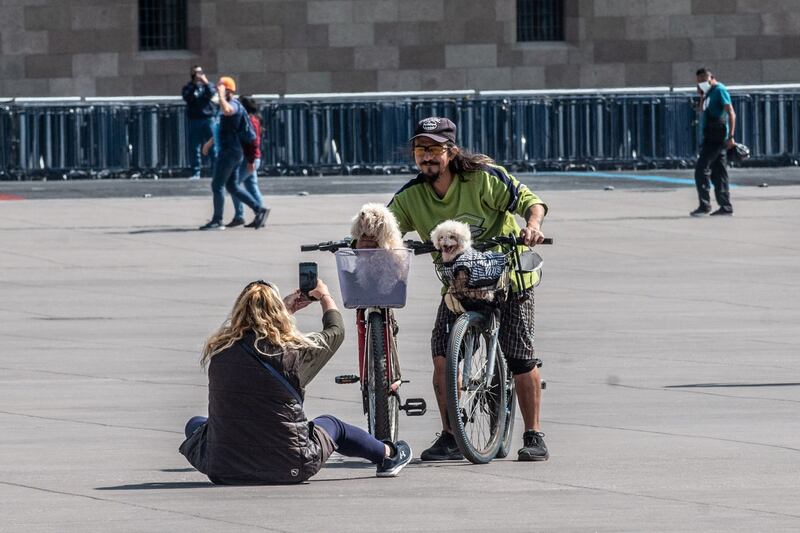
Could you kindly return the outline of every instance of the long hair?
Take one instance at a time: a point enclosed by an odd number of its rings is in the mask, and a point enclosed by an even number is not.
[[[202,352],[201,365],[205,368],[212,357],[242,338],[246,332],[251,331],[256,335],[255,349],[260,353],[268,355],[259,348],[259,341],[263,340],[279,349],[288,348],[320,348],[321,340],[313,334],[307,337],[297,330],[294,319],[288,311],[274,286],[260,280],[247,285],[239,295],[230,314],[220,328],[207,339]]]
[[[244,95],[239,97],[239,102],[241,103],[245,110],[249,115],[254,115],[258,116],[259,111],[258,106],[252,97]]]
[[[458,147],[458,153],[453,157],[449,163],[449,169],[453,176],[461,175],[465,172],[480,170],[488,165],[496,165],[495,161],[490,157],[484,154],[471,152]],[[450,150],[456,146],[454,143],[448,141],[447,146]]]

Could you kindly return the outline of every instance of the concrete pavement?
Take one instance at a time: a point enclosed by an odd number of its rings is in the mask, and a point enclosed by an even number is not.
[[[545,227],[557,245],[543,249],[546,275],[537,293],[537,343],[548,383],[541,416],[552,458],[546,463],[520,464],[508,458],[477,467],[468,463],[412,464],[396,479],[376,479],[371,465],[337,456],[307,485],[267,487],[214,487],[177,453],[184,422],[192,415],[205,414],[206,379],[197,362],[203,340],[224,318],[240,288],[251,279],[268,278],[287,289],[296,285],[296,263],[313,259],[338,298],[333,256],[300,253],[298,244],[342,237],[361,202],[388,200],[388,193],[271,197],[273,211],[265,230],[194,231],[210,214],[210,198],[192,197],[22,200],[0,203],[0,531],[393,531],[797,531],[800,527],[800,360],[800,238],[800,186],[767,188],[741,187],[734,192],[735,217],[694,219],[686,215],[696,202],[691,186],[646,190],[554,190],[542,195],[552,208]],[[430,384],[429,335],[437,298],[437,282],[427,259],[414,259],[408,306],[398,313],[405,394],[434,401]],[[343,347],[310,387],[305,410],[312,416],[328,412],[364,426],[356,385],[334,385],[333,375],[355,371],[355,336],[351,329]],[[425,417],[401,418],[401,434],[418,454],[435,438],[439,415],[432,408]],[[299,313],[299,326],[307,331],[320,326],[317,307]],[[343,311],[350,325],[355,312]]]

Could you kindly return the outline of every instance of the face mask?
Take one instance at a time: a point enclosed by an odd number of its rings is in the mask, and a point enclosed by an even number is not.
[[[698,86],[703,92],[704,94],[708,92],[711,86],[710,82],[708,81],[704,81],[700,83],[699,82]]]

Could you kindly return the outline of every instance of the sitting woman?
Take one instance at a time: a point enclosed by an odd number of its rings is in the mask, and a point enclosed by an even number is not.
[[[333,452],[366,459],[377,463],[377,477],[393,477],[411,461],[412,451],[403,440],[395,443],[378,441],[366,432],[329,415],[319,416],[309,423],[302,407],[305,388],[329,360],[342,343],[344,334],[342,317],[322,280],[309,294],[321,303],[323,331],[305,336],[298,331],[291,315],[312,302],[297,289],[282,301],[276,287],[269,282],[257,281],[247,285],[237,299],[229,317],[220,329],[206,341],[201,361],[209,376],[209,418],[195,416],[186,425],[186,439],[179,449],[191,464],[216,484],[261,484],[302,482],[314,476]]]

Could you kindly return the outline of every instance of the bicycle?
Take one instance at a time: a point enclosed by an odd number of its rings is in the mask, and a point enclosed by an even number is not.
[[[400,386],[408,381],[402,379],[399,361],[396,338],[398,329],[392,309],[404,307],[406,299],[406,283],[412,251],[408,249],[393,250],[373,249],[352,249],[350,238],[337,241],[330,241],[314,244],[301,245],[301,251],[327,251],[335,254],[344,307],[357,310],[356,322],[358,329],[358,375],[336,375],[335,382],[339,384],[360,383],[361,387],[363,411],[367,419],[369,433],[379,440],[397,441],[400,410],[404,411],[408,416],[423,416],[427,410],[424,398],[407,398],[403,404],[400,395]],[[393,264],[400,267],[379,269],[369,268],[381,263],[382,259],[387,259],[382,264]]]
[[[500,246],[504,263],[500,278],[483,287],[457,287],[452,281],[453,265],[442,262],[440,258],[434,260],[437,275],[447,287],[444,297],[449,309],[459,315],[450,330],[446,357],[447,409],[451,429],[460,450],[469,461],[476,464],[488,463],[495,457],[506,457],[510,451],[513,430],[516,399],[513,376],[508,372],[499,344],[500,304],[516,295],[510,291],[510,279],[513,272],[519,287],[526,272],[540,272],[543,264],[541,256],[530,250],[520,254],[517,246],[524,243],[517,237],[510,235],[472,244],[479,252]],[[432,243],[407,242],[417,255],[435,251]],[[548,238],[541,244],[552,244],[553,240]]]

